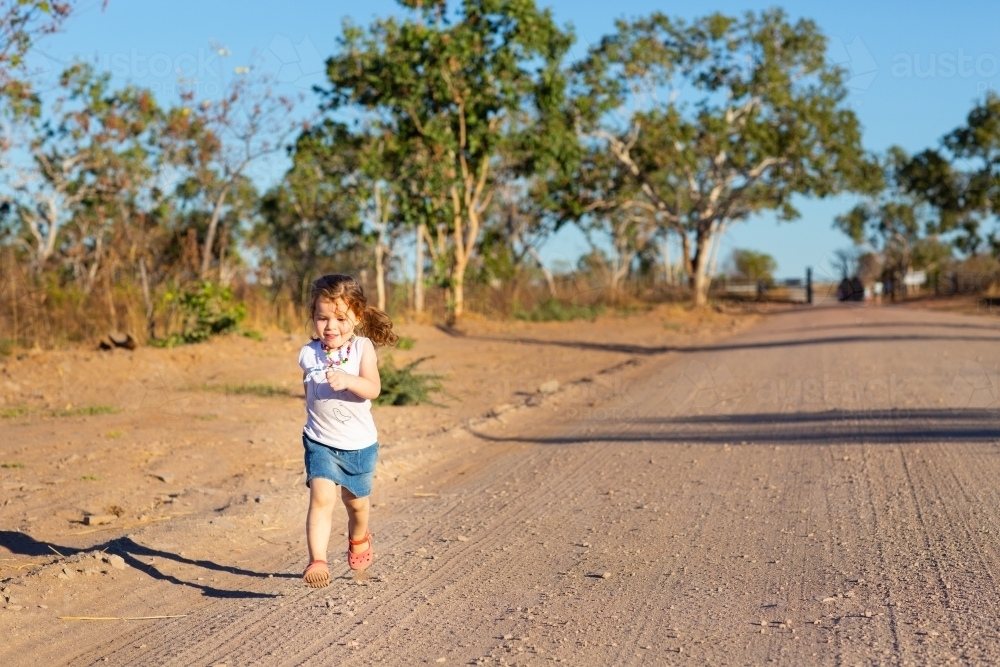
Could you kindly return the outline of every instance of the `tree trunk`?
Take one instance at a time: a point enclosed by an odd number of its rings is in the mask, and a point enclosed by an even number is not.
[[[609,286],[611,294],[612,301],[617,303],[619,299],[619,292],[621,288],[621,284],[628,274],[632,263],[635,257],[635,252],[616,252],[616,256],[615,260],[612,264],[610,272],[610,282]]]
[[[156,340],[155,330],[154,309],[151,294],[145,257],[141,257],[138,263],[145,308],[145,312],[147,327],[147,333],[150,340]]]
[[[118,323],[117,311],[114,300],[113,288],[111,280],[110,271],[105,272],[105,285],[107,303],[111,324],[112,331],[118,331],[117,321]]]
[[[388,232],[388,225],[389,209],[388,202],[383,203],[380,183],[376,182],[374,190],[375,210],[375,225],[378,230],[375,248],[376,285],[378,308],[384,312],[386,308],[386,296],[385,271],[387,259],[389,254],[386,239]]]
[[[528,246],[527,251],[537,263],[545,278],[550,294],[553,299],[557,298],[557,292],[553,274],[544,264],[540,255],[534,247]]]
[[[708,252],[711,240],[711,236],[707,235],[703,237],[699,235],[696,241],[696,252],[693,263],[693,270],[691,276],[691,280],[694,293],[694,305],[697,307],[702,307],[706,305],[709,285],[706,267],[708,260]]]
[[[38,263],[39,269],[51,258],[55,251],[55,247],[59,228],[57,215],[55,211],[54,204],[50,202],[48,213],[48,227],[43,251]]]
[[[421,223],[416,230],[415,274],[414,287],[414,310],[419,313],[424,311],[424,237],[426,233],[425,223]]]
[[[206,279],[211,265],[212,253],[218,226],[226,196],[228,187],[224,187],[216,201],[213,210],[206,235],[205,244],[203,249],[199,273],[200,279]]]
[[[681,260],[680,264],[683,268],[685,274],[693,286],[694,266],[691,255],[690,240],[686,232],[682,232],[680,236],[681,238]]]
[[[716,276],[717,263],[718,257],[720,251],[723,235],[726,229],[725,223],[720,223],[717,230],[713,235],[713,248],[708,272],[709,286]]]
[[[460,230],[462,226],[458,226],[456,233],[456,241],[454,255],[454,263],[451,276],[451,286],[447,322],[449,326],[454,326],[464,313],[464,278],[469,258],[461,241]]]
[[[456,275],[452,282],[452,286],[450,290],[450,294],[452,305],[447,318],[447,322],[449,326],[454,326],[464,314],[464,265],[461,274]]]
[[[454,261],[451,277],[452,289],[452,301],[449,310],[448,323],[451,327],[460,319],[464,312],[464,282],[465,272],[474,250],[480,227],[478,214],[473,203],[466,202],[465,210],[467,217],[467,221],[461,213],[462,209],[457,188],[452,187],[452,197],[455,214],[453,235],[454,247],[453,257]]]
[[[380,232],[375,248],[376,289],[377,293],[377,305],[380,310],[385,311],[386,307],[385,268],[385,246],[383,242],[383,238],[384,232]]]

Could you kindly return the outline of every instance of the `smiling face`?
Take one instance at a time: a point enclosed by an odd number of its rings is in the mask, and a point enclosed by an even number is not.
[[[327,348],[332,349],[340,348],[350,340],[358,320],[357,316],[350,310],[346,302],[339,298],[333,301],[321,299],[317,301],[313,316],[314,324],[317,336]]]

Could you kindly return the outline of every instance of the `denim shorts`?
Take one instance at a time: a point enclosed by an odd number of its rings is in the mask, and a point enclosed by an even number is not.
[[[359,450],[346,450],[334,448],[315,441],[303,434],[304,455],[307,478],[307,486],[313,478],[327,479],[349,490],[354,496],[361,498],[370,495],[378,456],[378,442]]]

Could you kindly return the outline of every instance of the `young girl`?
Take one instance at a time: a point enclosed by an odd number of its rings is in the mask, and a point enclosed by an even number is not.
[[[307,539],[310,561],[303,575],[304,581],[312,588],[328,586],[330,576],[326,558],[336,500],[336,486],[341,486],[340,495],[348,514],[348,564],[352,570],[365,570],[373,560],[372,538],[369,529],[369,497],[378,454],[377,432],[371,414],[371,400],[379,395],[381,388],[374,345],[393,345],[399,339],[392,331],[392,322],[385,313],[368,305],[362,287],[347,275],[325,275],[312,283],[310,304],[315,333],[312,341],[301,349],[298,362],[304,373],[307,416],[303,437],[307,483],[310,489],[310,504],[307,517]]]

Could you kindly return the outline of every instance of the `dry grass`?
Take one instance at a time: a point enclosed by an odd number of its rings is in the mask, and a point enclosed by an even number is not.
[[[14,260],[11,249],[0,249],[0,357],[22,350],[85,346],[94,346],[112,330],[129,332],[142,345],[150,343],[144,303],[138,277],[126,274],[112,284],[100,283],[87,294],[72,286],[61,286],[53,275],[32,276]],[[466,319],[506,320],[513,318],[536,320],[592,319],[603,315],[626,315],[668,302],[682,306],[688,302],[684,288],[654,284],[644,279],[611,294],[593,274],[561,275],[557,281],[558,299],[553,300],[544,286],[528,271],[496,287],[471,282],[466,285]],[[311,325],[305,307],[284,293],[276,296],[262,286],[236,282],[232,287],[234,299],[245,308],[246,315],[239,329],[244,332],[307,334]],[[407,284],[389,285],[388,311],[395,320],[429,324],[445,321],[447,315],[444,294],[440,289],[426,289],[426,313],[412,313],[412,286]],[[165,297],[166,285],[154,290],[156,339],[162,340],[183,329],[182,314]],[[983,305],[967,305],[968,297],[956,296],[964,313],[984,309]],[[244,394],[277,395],[264,388],[245,388]],[[816,296],[821,297],[837,285],[816,285]],[[15,408],[0,413],[6,418],[24,416]],[[997,306],[985,306],[986,311],[994,312]]]

